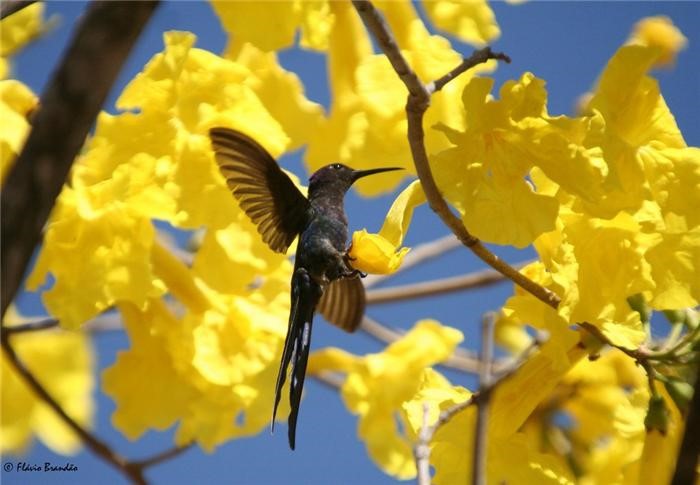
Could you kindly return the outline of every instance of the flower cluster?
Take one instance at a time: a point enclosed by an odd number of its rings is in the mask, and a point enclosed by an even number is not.
[[[256,434],[266,426],[273,406],[273,390],[289,312],[290,259],[270,251],[229,192],[214,161],[207,130],[222,125],[251,135],[275,157],[302,147],[310,171],[333,161],[358,167],[395,166],[408,169],[359,181],[358,193],[369,196],[394,190],[407,174],[416,174],[407,137],[406,90],[386,57],[375,53],[369,36],[350,2],[211,2],[230,40],[222,56],[195,47],[194,33],[165,32],[164,47],[125,88],[116,102],[116,113],[102,112],[55,206],[27,286],[41,291],[46,310],[66,329],[75,330],[110,309],[118,310],[131,344],[102,375],[102,389],[116,402],[113,425],[132,440],[149,431],[176,427],[177,444],[195,442],[208,451],[234,438]],[[437,187],[471,234],[488,243],[535,248],[540,259],[521,270],[524,275],[562,300],[554,309],[518,287],[502,307],[496,327],[496,340],[514,355],[531,345],[531,328],[548,332],[549,340],[492,394],[487,450],[487,479],[494,483],[570,483],[665,482],[681,436],[685,372],[672,367],[654,368],[645,358],[681,364],[699,326],[693,308],[700,298],[700,148],[688,147],[650,71],[672,63],[686,39],[666,18],[640,21],[629,41],[613,55],[575,117],[549,114],[545,81],[527,71],[494,91],[493,60],[459,76],[433,95],[424,120],[426,149]],[[372,459],[387,473],[404,480],[417,474],[412,448],[426,423],[435,423],[440,412],[471,399],[472,391],[454,384],[432,367],[448,359],[462,339],[462,332],[426,319],[380,352],[360,357],[336,348],[322,349],[311,356],[309,373],[337,372],[346,376],[340,392]],[[17,336],[17,352],[37,375],[56,384],[55,399],[82,423],[90,422],[91,354],[83,333],[55,332]],[[377,2],[407,62],[423,82],[433,81],[457,66],[462,58],[445,37],[431,33],[410,1]],[[3,451],[19,451],[35,432],[58,452],[74,452],[77,441],[24,386],[3,359]],[[359,271],[387,274],[397,270],[409,248],[401,248],[415,207],[427,201],[419,180],[398,194],[379,233],[356,232],[349,253]],[[435,484],[465,483],[470,473],[475,414],[472,406],[437,429],[430,445]],[[426,17],[438,29],[477,45],[497,38],[500,30],[486,1],[433,1],[424,4]],[[6,79],[0,82],[1,149],[3,178],[22,146],[38,99],[22,82]],[[275,51],[293,45],[298,35],[300,46],[326,54],[332,103],[327,111],[306,97],[300,78],[280,66]],[[8,73],[6,56],[42,29],[38,4],[3,22],[1,78]],[[663,349],[649,349],[649,313],[665,311],[678,331]],[[193,254],[183,258],[163,234],[172,231],[197,231],[201,238]],[[650,366],[635,368],[633,357]],[[600,350],[602,341],[616,349]]]

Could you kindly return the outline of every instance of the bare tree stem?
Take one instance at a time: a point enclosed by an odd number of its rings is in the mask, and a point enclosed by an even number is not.
[[[530,345],[522,353],[519,357],[514,360],[500,371],[496,373],[496,379],[489,381],[487,385],[481,385],[478,391],[472,394],[468,399],[449,408],[441,412],[433,425],[428,425],[424,423],[419,433],[417,441],[414,445],[414,456],[419,457],[419,449],[423,450],[428,446],[428,457],[429,455],[429,446],[436,432],[456,415],[475,404],[479,405],[481,401],[490,399],[490,395],[496,388],[514,375],[520,368],[543,343],[548,338],[545,332],[540,332],[535,337]],[[419,485],[424,483],[419,481]]]
[[[4,316],[20,285],[34,249],[40,241],[42,230],[66,179],[74,159],[81,147],[121,67],[158,3],[157,1],[131,2],[104,1],[91,4],[40,102],[40,107],[36,113],[31,131],[25,145],[8,175],[1,194],[0,300],[1,304],[0,315]]]
[[[494,270],[489,269],[464,275],[406,285],[370,290],[367,293],[366,298],[367,304],[378,304],[430,296],[470,289],[480,288],[504,281],[506,278],[503,274]],[[513,266],[517,267],[521,267],[527,264],[527,262],[522,262]]]
[[[0,343],[9,363],[34,393],[56,413],[59,417],[85,444],[91,450],[99,457],[127,476],[134,484],[146,484],[141,470],[128,468],[128,462],[125,458],[114,451],[106,444],[86,430],[71,417],[66,412],[26,366],[22,362],[10,343],[9,335],[4,331],[0,336]]]
[[[504,54],[494,53],[488,48],[477,51],[449,73],[427,86],[423,84],[402,55],[389,27],[371,2],[364,0],[353,0],[353,5],[409,92],[406,107],[408,130],[408,139],[417,173],[431,208],[443,221],[463,244],[474,252],[479,258],[540,300],[555,308],[559,305],[560,297],[528,278],[489,251],[479,240],[469,233],[459,218],[453,214],[440,192],[433,177],[424,143],[423,116],[429,105],[432,92],[443,86],[458,74],[490,59],[510,60]]]
[[[483,399],[477,400],[477,414],[474,441],[472,463],[472,485],[485,485],[486,481],[487,431],[489,408],[489,393],[485,393]],[[482,319],[479,381],[479,385],[480,389],[490,387],[492,375],[491,369],[493,357],[494,336],[493,332],[494,326],[494,317],[492,313],[487,313]]]
[[[696,365],[696,376],[694,386],[694,390],[685,424],[685,429],[675,466],[674,474],[671,481],[671,485],[682,485],[692,483],[698,483],[698,469],[700,457],[700,367]]]
[[[4,19],[14,14],[35,3],[36,3],[36,0],[4,0],[0,7],[0,20]]]

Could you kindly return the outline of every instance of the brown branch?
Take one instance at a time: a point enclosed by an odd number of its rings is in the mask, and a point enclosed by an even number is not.
[[[696,366],[696,376],[693,395],[686,420],[684,433],[676,463],[671,485],[681,485],[693,483],[697,483],[698,475],[697,471],[700,464],[700,422],[700,367]]]
[[[478,288],[487,286],[504,281],[506,279],[503,274],[494,270],[489,269],[464,275],[411,284],[371,290],[367,292],[366,297],[367,304],[377,304],[393,302],[454,292],[462,290]],[[515,265],[515,267],[520,267],[525,266],[528,262],[523,262]]]
[[[14,14],[35,3],[36,3],[36,0],[4,0],[0,6],[0,20],[4,19]]]
[[[58,320],[53,318],[46,318],[44,319],[36,319],[38,320],[24,322],[19,324],[10,326],[4,325],[2,327],[2,331],[4,334],[11,335],[23,333],[27,333],[51,329],[58,327]]]
[[[33,251],[41,239],[42,230],[78,152],[127,56],[158,3],[153,1],[126,4],[111,1],[94,3],[89,8],[41,100],[40,107],[34,117],[33,127],[23,148],[9,174],[2,190],[1,253],[1,315],[3,316],[18,290]],[[146,484],[142,468],[173,456],[175,452],[166,452],[143,462],[130,462],[80,425],[66,412],[21,360],[11,344],[10,334],[50,328],[58,324],[50,319],[17,327],[6,327],[0,336],[0,344],[11,366],[40,400],[46,403],[95,455],[114,467],[133,483]]]
[[[417,440],[414,446],[414,455],[418,453],[418,449],[428,447],[436,432],[456,415],[473,405],[490,398],[490,394],[500,385],[512,377],[531,356],[546,340],[549,336],[544,332],[538,332],[532,342],[518,357],[496,374],[496,379],[489,382],[488,385],[480,386],[479,390],[471,395],[468,399],[449,408],[441,412],[433,425],[429,426],[424,425],[421,429]]]
[[[334,390],[340,390],[344,382],[344,378],[338,374],[333,372],[319,372],[310,375],[320,383]]]
[[[431,93],[438,85],[441,87],[452,78],[449,73],[427,87],[421,81],[403,57],[388,26],[380,14],[368,0],[352,0],[355,8],[409,92],[406,108],[408,127],[408,139],[417,173],[431,208],[443,221],[461,242],[486,263],[503,274],[524,289],[553,308],[558,306],[560,298],[552,292],[526,277],[492,253],[476,238],[469,233],[458,217],[454,215],[443,198],[432,175],[424,142],[423,115],[429,106]],[[494,53],[488,47],[474,53],[451,72],[462,72],[489,59],[508,59],[504,54]]]
[[[137,469],[142,471],[147,468],[161,463],[176,457],[193,447],[194,443],[189,443],[182,446],[177,446],[154,455],[148,458],[128,463],[128,467]]]
[[[430,472],[430,447],[429,445],[431,438],[428,434],[431,430],[428,424],[429,412],[429,404],[423,403],[423,415],[422,424],[418,436],[417,442],[413,449],[414,458],[416,462],[417,474],[417,485],[430,485],[431,481]]]
[[[430,94],[441,90],[445,85],[458,76],[478,64],[487,62],[490,59],[500,60],[510,64],[511,60],[510,57],[503,53],[495,53],[491,51],[490,47],[485,48],[477,51],[469,58],[464,58],[462,62],[455,68],[440,78],[427,85],[426,88]]]
[[[483,398],[476,401],[477,409],[477,414],[474,438],[472,465],[472,485],[485,485],[486,481],[487,430],[489,409],[490,393],[484,393]],[[482,318],[481,341],[479,379],[479,388],[491,386],[492,374],[491,370],[493,357],[494,337],[494,317],[492,313],[488,313]]]
[[[0,336],[0,344],[10,364],[37,396],[41,400],[50,407],[71,430],[78,435],[85,445],[99,457],[127,476],[135,484],[146,484],[144,477],[138,469],[130,469],[126,459],[114,451],[107,445],[89,432],[68,415],[60,405],[24,364],[19,358],[11,344],[7,333],[3,332]]]
[[[41,100],[40,107],[34,117],[33,126],[25,145],[8,175],[1,194],[0,273],[0,315],[4,316],[7,308],[17,292],[33,251],[40,241],[42,229],[66,179],[73,161],[81,147],[120,69],[157,4],[157,1],[127,2],[94,2],[89,8]]]

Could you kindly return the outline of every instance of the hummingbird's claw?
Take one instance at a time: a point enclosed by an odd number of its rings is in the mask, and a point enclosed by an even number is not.
[[[353,278],[359,276],[360,278],[364,278],[368,275],[367,274],[361,271],[356,269],[352,269],[352,270],[343,273],[341,277],[348,278]]]

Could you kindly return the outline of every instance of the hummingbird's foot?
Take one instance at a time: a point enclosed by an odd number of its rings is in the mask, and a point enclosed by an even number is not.
[[[360,270],[354,269],[346,272],[341,275],[345,278],[354,278],[358,276],[361,278],[364,278],[368,275]]]

